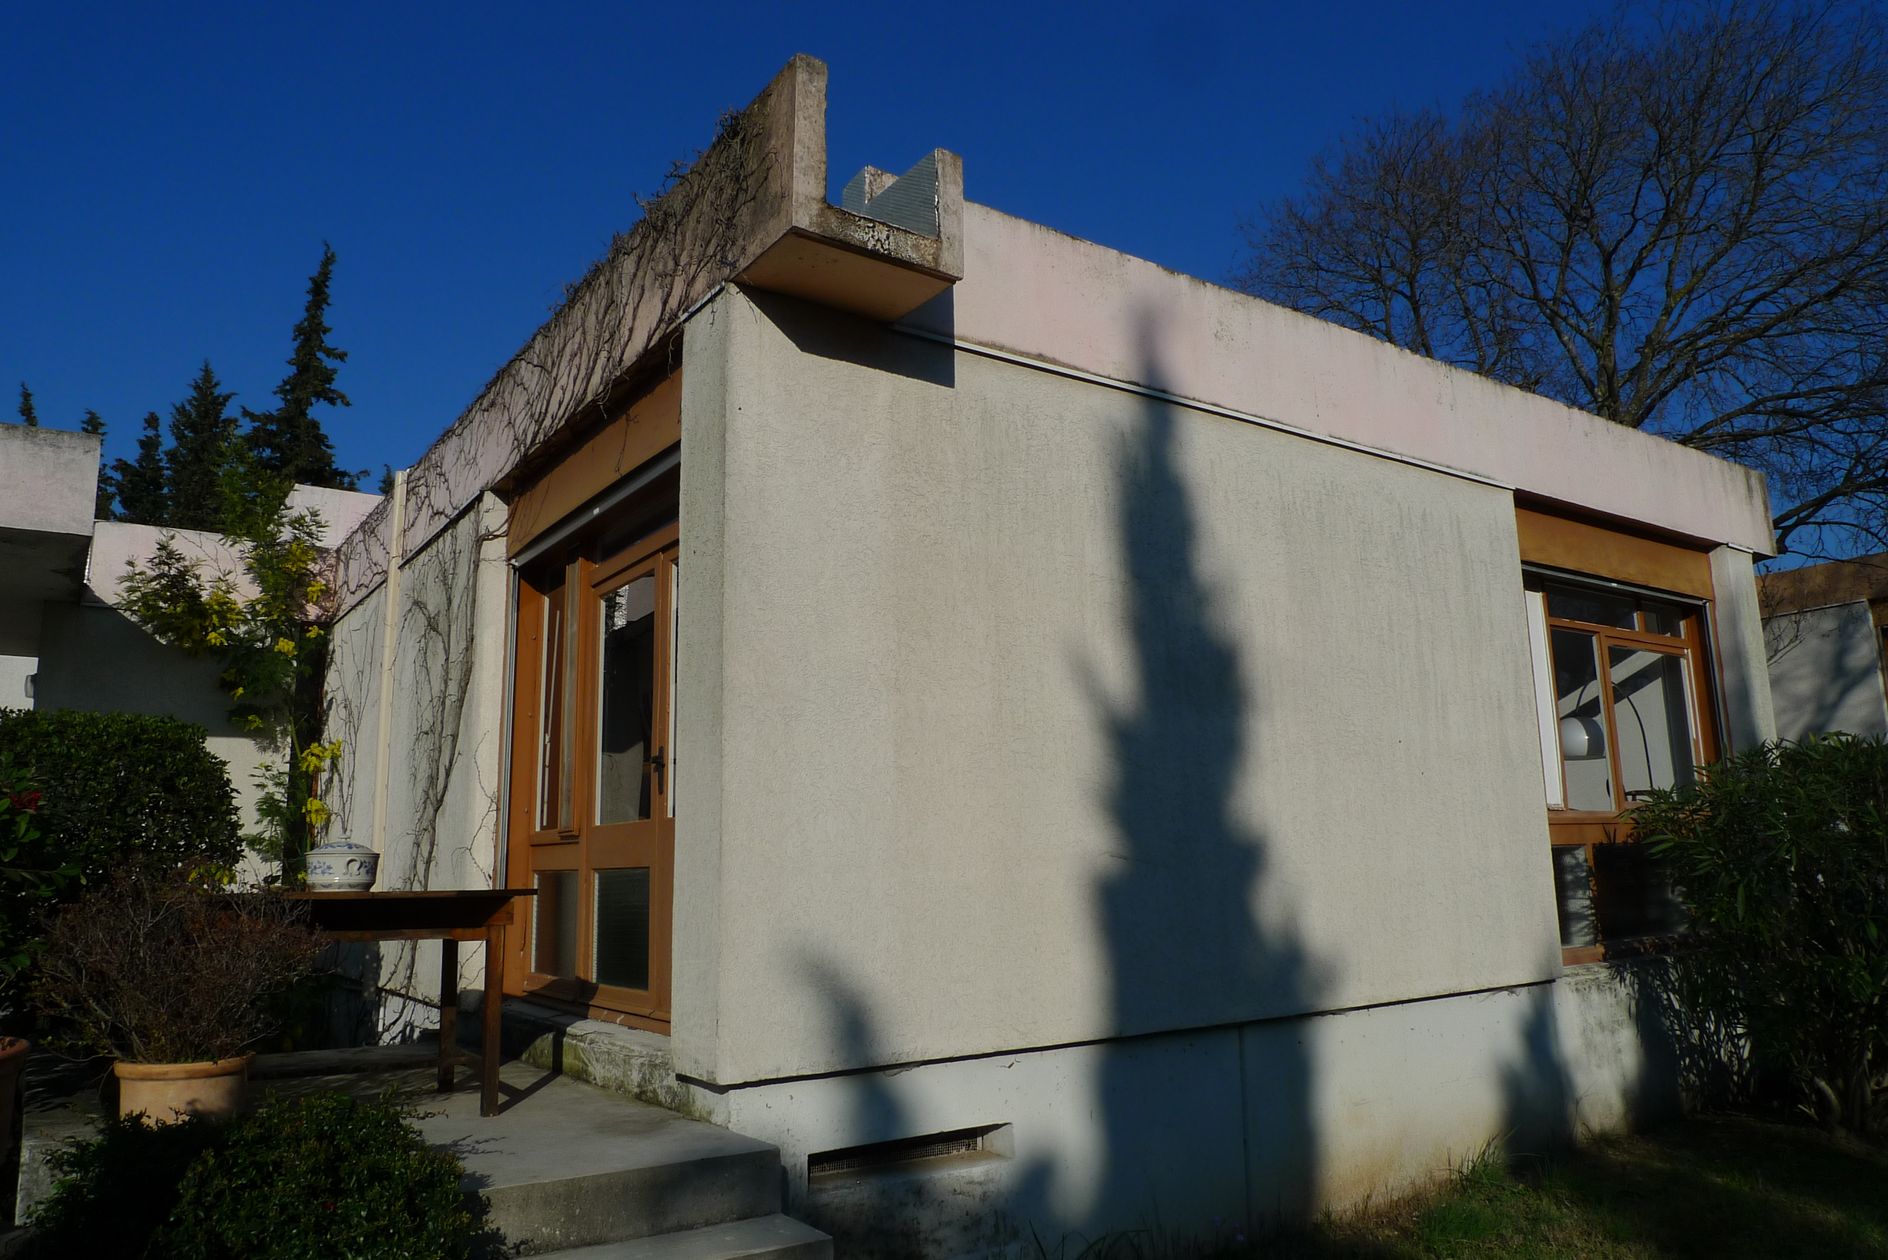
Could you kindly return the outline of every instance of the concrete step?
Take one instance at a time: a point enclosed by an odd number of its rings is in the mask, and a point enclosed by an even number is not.
[[[780,1210],[782,1172],[775,1147],[568,1079],[514,1063],[501,1069],[503,1104],[499,1116],[478,1118],[476,1090],[461,1090],[434,1103],[438,1110],[417,1122],[428,1140],[452,1150],[465,1164],[467,1187],[487,1196],[490,1223],[526,1255],[648,1237],[771,1215]]]
[[[833,1254],[831,1237],[787,1216],[778,1214],[646,1238],[542,1254],[539,1260],[831,1260]]]

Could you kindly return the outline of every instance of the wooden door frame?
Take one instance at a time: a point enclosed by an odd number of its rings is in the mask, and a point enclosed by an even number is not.
[[[545,615],[552,583],[532,580],[531,566],[521,566],[515,586],[516,646],[513,664],[506,854],[507,883],[534,887],[536,873],[557,869],[577,872],[577,958],[574,977],[553,976],[533,970],[538,913],[534,907],[529,931],[515,932],[505,960],[505,991],[585,1012],[591,1016],[667,1032],[672,1008],[674,831],[670,772],[665,768],[652,794],[648,836],[650,880],[650,988],[638,991],[596,984],[588,975],[594,948],[595,875],[616,865],[595,866],[590,845],[611,841],[593,835],[595,805],[601,598],[645,571],[655,576],[656,670],[651,720],[651,745],[665,763],[670,753],[678,525],[672,518],[606,557],[586,555],[596,535],[577,537],[547,561],[545,567],[562,570],[565,616],[575,648],[566,673],[574,705],[560,774],[570,778],[571,814],[548,828],[539,821],[539,768],[546,673]]]

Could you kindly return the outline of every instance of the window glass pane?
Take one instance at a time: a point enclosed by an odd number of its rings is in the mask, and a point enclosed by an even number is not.
[[[544,666],[541,682],[541,714],[537,825],[545,830],[557,829],[569,823],[570,779],[566,767],[569,745],[569,729],[567,697],[568,662],[565,587],[561,581],[546,597],[542,635]]]
[[[1679,606],[1648,601],[1641,603],[1644,630],[1649,633],[1674,636],[1682,636],[1684,632],[1684,620],[1687,610]]]
[[[534,901],[533,970],[541,974],[568,977],[575,975],[578,876],[575,871],[538,872],[535,882],[538,894]]]
[[[650,764],[654,695],[656,577],[646,574],[605,595],[602,600],[598,758],[597,821],[604,824],[640,820],[650,817],[652,777]]]
[[[1682,907],[1665,873],[1643,845],[1632,843],[1596,845],[1593,851],[1598,921],[1602,936],[1611,944],[1637,937],[1671,935],[1684,927],[1686,920]]]
[[[1629,629],[1635,628],[1635,602],[1631,597],[1591,590],[1560,587],[1547,587],[1549,617]]]
[[[1592,634],[1556,628],[1551,632],[1555,687],[1555,713],[1567,808],[1605,811],[1613,808],[1606,733],[1602,716],[1596,638]]]
[[[1613,726],[1619,744],[1621,781],[1627,800],[1653,787],[1668,788],[1693,781],[1693,752],[1682,659],[1679,655],[1613,645],[1608,652],[1614,703]]]
[[[1585,849],[1577,847],[1556,847],[1552,850],[1559,919],[1561,944],[1565,949],[1598,944],[1599,937],[1592,888],[1591,874]]]
[[[640,990],[649,989],[650,919],[650,871],[646,868],[598,871],[596,875],[596,927],[594,977],[598,983]]]

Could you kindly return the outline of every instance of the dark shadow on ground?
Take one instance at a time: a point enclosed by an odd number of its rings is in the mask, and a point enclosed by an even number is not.
[[[1806,1124],[1781,1123],[1736,1115],[1711,1115],[1658,1129],[1646,1137],[1609,1139],[1543,1173],[1544,1185],[1556,1196],[1609,1225],[1609,1232],[1639,1241],[1649,1254],[1676,1258],[1759,1257],[1879,1257],[1888,1234],[1888,1153],[1824,1133]],[[1875,1232],[1872,1239],[1857,1230],[1858,1225]]]

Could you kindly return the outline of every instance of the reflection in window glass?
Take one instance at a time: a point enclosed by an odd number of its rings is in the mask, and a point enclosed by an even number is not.
[[[1550,632],[1555,682],[1555,709],[1567,808],[1577,810],[1612,810],[1613,804],[1597,659],[1597,641],[1592,634],[1557,628]]]
[[[613,824],[649,818],[652,780],[650,760],[654,697],[655,631],[655,576],[646,574],[603,596],[602,603],[597,808],[597,822]]]
[[[1631,597],[1606,592],[1560,587],[1548,587],[1546,593],[1550,617],[1628,629],[1635,628],[1635,601]]]
[[[577,873],[573,871],[538,872],[535,882],[538,894],[534,899],[533,970],[540,974],[567,977],[575,975],[578,901]]]
[[[1597,921],[1592,888],[1592,876],[1585,849],[1578,847],[1554,847],[1553,858],[1561,943],[1564,949],[1595,945],[1599,939]]]
[[[537,821],[540,829],[553,830],[567,827],[570,819],[570,777],[566,771],[570,727],[567,700],[568,665],[565,585],[561,582],[546,595],[543,629],[544,670],[541,685],[540,763]]]
[[[1621,782],[1628,800],[1650,788],[1668,788],[1692,782],[1693,775],[1692,744],[1682,658],[1677,655],[1613,645],[1608,652],[1614,708],[1614,727],[1619,746]]]
[[[1644,600],[1641,605],[1643,628],[1646,632],[1660,635],[1683,636],[1685,610],[1677,606]]]
[[[650,924],[650,873],[647,867],[596,872],[596,903],[595,978],[598,983],[640,990],[649,988]]]

